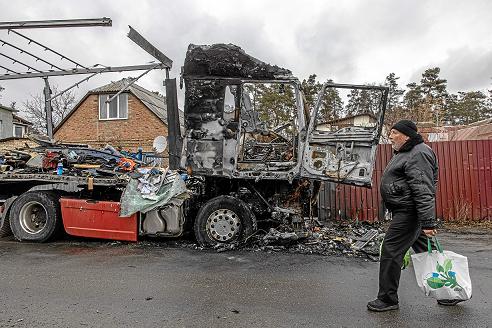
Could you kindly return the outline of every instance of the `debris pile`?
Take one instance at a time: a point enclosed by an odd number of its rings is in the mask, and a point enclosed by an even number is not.
[[[377,224],[360,223],[356,224],[341,225],[326,227],[315,226],[309,233],[297,233],[288,229],[276,229],[272,228],[265,234],[257,234],[251,237],[252,243],[246,246],[247,249],[266,251],[283,251],[293,253],[327,255],[339,255],[359,257],[366,257],[377,262],[379,258],[379,248],[384,236],[383,228]]]
[[[51,140],[37,136],[31,136],[32,140],[38,143],[37,147],[25,149],[24,151],[16,150],[10,150],[0,154],[0,168],[1,172],[41,174],[51,174],[77,176],[108,177],[119,177],[133,171],[137,168],[146,165],[141,159],[141,153],[130,153],[120,152],[108,144],[104,149],[95,149],[85,145],[63,144],[56,143]]]
[[[224,252],[238,250],[258,252],[258,251],[288,253],[311,254],[329,256],[340,256],[366,258],[372,261],[379,261],[379,255],[380,245],[384,237],[384,230],[381,224],[377,223],[359,223],[355,224],[334,225],[329,227],[314,227],[310,233],[300,232],[295,232],[286,227],[271,228],[267,231],[259,230],[253,235],[248,238],[245,243],[225,244],[218,244],[213,249],[217,252]],[[158,242],[144,241],[139,243],[139,247],[145,247],[150,246],[161,247],[164,245],[172,247],[179,247],[198,250],[203,250],[204,248],[190,240],[183,239],[181,240],[162,240]]]
[[[118,187],[123,193],[121,199],[121,216],[128,216],[138,211],[145,212],[170,203],[180,206],[189,196],[183,179],[178,172],[159,167],[154,163],[146,163],[142,161],[142,152],[130,153],[117,150],[109,144],[103,149],[95,149],[85,145],[64,144],[56,143],[47,137],[31,136],[29,138],[37,143],[38,147],[23,149],[26,151],[12,150],[0,154],[0,167],[3,178],[13,180],[24,177],[59,182],[73,181],[77,184],[87,184],[87,190],[92,191],[96,185]],[[114,193],[113,198],[118,197],[119,193]]]
[[[22,151],[16,150],[9,150],[3,153],[0,153],[0,172],[4,172],[16,169],[25,166],[27,161],[31,158],[30,154]]]

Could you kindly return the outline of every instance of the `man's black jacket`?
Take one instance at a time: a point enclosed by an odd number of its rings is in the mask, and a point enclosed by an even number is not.
[[[435,197],[438,178],[438,168],[436,156],[430,147],[423,143],[422,136],[418,135],[408,140],[394,155],[386,167],[382,177],[380,191],[384,202],[387,208],[391,210],[402,209],[408,209],[417,213],[417,218],[421,224],[422,228],[432,228],[436,226],[435,205]]]

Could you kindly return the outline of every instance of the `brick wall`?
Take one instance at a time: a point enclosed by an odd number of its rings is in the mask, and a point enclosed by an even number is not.
[[[104,147],[107,143],[117,148],[120,147],[125,150],[136,151],[139,146],[143,147],[143,151],[152,151],[152,145],[154,138],[160,135],[168,136],[167,126],[154,114],[137,98],[133,94],[129,94],[128,99],[128,119],[120,120],[99,120],[98,105],[99,107],[98,95],[89,95],[85,100],[78,108],[56,132],[54,138],[63,142],[84,143],[96,148]]]
[[[25,148],[26,144],[30,147],[32,148],[38,146],[37,143],[34,142],[26,138],[7,138],[9,139],[0,140],[0,151],[5,151],[14,149],[18,149]]]

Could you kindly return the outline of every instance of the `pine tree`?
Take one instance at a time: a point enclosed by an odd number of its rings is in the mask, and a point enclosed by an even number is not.
[[[448,122],[452,124],[468,124],[485,119],[491,116],[487,103],[487,96],[481,91],[471,91],[469,92],[459,92],[448,97],[448,110],[443,118]]]
[[[319,93],[322,87],[322,84],[316,80],[317,74],[313,74],[309,76],[307,80],[305,78],[301,83],[301,88],[305,97],[306,104],[307,104],[309,109],[311,110],[314,108],[318,93]]]
[[[436,125],[440,127],[442,117],[445,116],[446,108],[446,99],[448,96],[447,89],[447,80],[439,78],[440,69],[439,67],[435,67],[426,70],[422,75],[420,83],[420,88],[424,101],[423,113],[426,120],[432,115],[434,115]]]
[[[343,114],[343,110],[344,105],[342,100],[337,89],[329,87],[325,89],[325,91],[317,116],[317,123],[322,123],[330,121],[336,119],[340,118]],[[332,80],[328,80],[327,83],[332,83]]]
[[[388,105],[387,107],[390,112],[396,108],[400,106],[404,92],[404,90],[399,88],[398,82],[397,80],[401,78],[397,77],[395,73],[391,73],[386,77],[385,82],[385,87],[386,85],[389,89],[388,100]]]
[[[416,122],[423,121],[425,120],[422,111],[424,100],[422,94],[420,85],[418,85],[414,82],[407,84],[408,89],[404,96],[403,103],[406,113],[407,113],[406,118],[412,120]]]
[[[385,80],[385,84],[389,89],[388,97],[388,101],[385,116],[385,121],[387,125],[392,126],[398,121],[402,119],[407,118],[408,113],[404,109],[402,97],[404,95],[405,91],[399,87],[397,80],[401,77],[397,77],[395,73],[390,73]]]
[[[351,89],[349,94],[347,95],[348,101],[346,108],[345,107],[346,113],[345,111],[346,116],[350,116],[355,115],[358,111],[361,105],[361,100],[360,93],[359,89]]]
[[[260,83],[255,85],[255,89],[257,104],[258,104],[257,109],[259,116],[262,121],[266,122],[269,129],[273,129],[290,122],[294,119],[297,113],[294,91],[292,86],[288,84],[266,84]]]

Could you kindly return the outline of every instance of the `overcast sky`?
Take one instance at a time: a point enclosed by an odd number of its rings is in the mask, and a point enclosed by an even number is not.
[[[22,30],[18,31],[86,66],[97,64],[112,66],[146,64],[154,59],[126,37],[129,24],[174,61],[171,76],[178,78],[188,44],[232,43],[241,46],[245,51],[261,60],[289,69],[301,80],[315,72],[322,81],[330,78],[339,83],[381,83],[391,71],[400,77],[400,86],[419,81],[422,72],[427,68],[440,66],[441,77],[448,80],[448,88],[451,92],[492,88],[492,1],[441,0],[399,1],[393,0],[369,1],[251,0],[247,1],[217,0],[129,1],[125,0],[113,1],[91,0],[78,1],[0,0],[0,21],[16,21],[110,17],[113,23],[113,27],[90,27]],[[6,106],[15,100],[19,106],[32,94],[41,93],[43,86],[42,78],[0,81],[4,89],[0,102]],[[46,58],[64,68],[74,67],[69,63],[43,52],[14,35],[0,29],[0,40],[7,41]],[[82,84],[76,91],[79,99],[86,91],[127,76],[137,76],[142,72],[126,72],[100,75]],[[137,82],[150,90],[163,92],[164,71],[153,71]],[[85,76],[79,75],[74,77],[52,79],[62,90]],[[31,59],[4,45],[0,51],[27,62]],[[1,56],[0,64],[18,72],[26,70]],[[48,68],[39,62],[32,64],[39,68]]]

